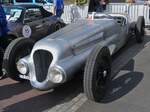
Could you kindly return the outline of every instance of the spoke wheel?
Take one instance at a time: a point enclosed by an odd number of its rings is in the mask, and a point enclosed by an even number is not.
[[[88,99],[95,101],[101,101],[104,97],[106,93],[107,87],[111,77],[111,57],[109,51],[110,50],[106,47],[102,47],[98,45],[92,52],[88,59],[86,63],[84,75],[84,91]]]

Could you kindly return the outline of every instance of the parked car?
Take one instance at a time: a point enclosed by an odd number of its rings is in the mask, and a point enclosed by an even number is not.
[[[3,5],[4,10],[5,10],[8,22],[8,27],[9,31],[7,36],[8,42],[2,43],[4,44],[8,44],[4,46],[6,46],[13,40],[17,38],[30,38],[34,40],[35,41],[39,41],[37,40],[41,39],[46,36],[56,31],[65,26],[65,23],[60,19],[56,17],[56,16],[49,12],[45,10],[44,10],[42,6],[34,5],[27,5],[23,4],[25,5]],[[4,49],[1,49],[0,47],[0,57],[4,57],[3,56]],[[0,77],[2,74],[3,73],[0,73]]]
[[[9,39],[14,39],[20,37],[31,38],[35,40],[38,40],[50,34],[59,29],[65,25],[62,20],[56,17],[56,16],[49,12],[45,10],[44,10],[42,6],[34,5],[5,5],[3,6],[7,16],[8,22],[9,34],[8,32]]]
[[[90,15],[88,19],[78,20],[78,21],[67,26],[39,41],[34,44],[28,39],[17,39],[12,42],[7,48],[4,56],[3,65],[3,71],[11,78],[18,81],[29,80],[32,86],[40,90],[47,90],[53,88],[62,84],[66,82],[72,78],[75,74],[75,72],[84,67],[85,63],[84,84],[84,91],[88,98],[95,101],[102,99],[106,89],[106,86],[111,76],[111,56],[117,52],[121,48],[126,44],[129,37],[135,35],[136,41],[139,43],[143,42],[144,29],[145,25],[144,17],[140,16],[136,22],[131,23],[126,15],[122,14],[100,14],[94,13]],[[31,50],[31,52],[27,52]]]

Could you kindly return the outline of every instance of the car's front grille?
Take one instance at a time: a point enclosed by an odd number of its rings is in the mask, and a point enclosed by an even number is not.
[[[37,50],[36,52],[35,50],[34,56],[33,54],[35,69],[36,77],[39,82],[44,82],[42,81],[46,80],[47,75],[48,71],[48,69],[51,63],[53,58],[51,53],[47,51],[43,50]]]

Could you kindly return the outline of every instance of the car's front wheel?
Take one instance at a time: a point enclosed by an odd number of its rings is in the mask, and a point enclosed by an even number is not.
[[[85,68],[84,77],[84,93],[86,94],[87,98],[93,101],[97,101],[97,102],[101,101],[104,97],[106,93],[107,87],[108,84],[111,78],[111,58],[109,50],[107,47],[101,47],[99,44],[91,53],[88,59],[87,60]]]
[[[24,81],[19,77],[19,73],[17,69],[16,64],[19,60],[20,59],[30,54],[31,51],[33,47],[34,43],[34,41],[32,39],[28,38],[18,38],[14,40],[8,45],[8,48],[7,46],[6,50],[4,54],[3,63],[2,67],[3,73],[7,74],[6,75],[14,80],[19,81]]]

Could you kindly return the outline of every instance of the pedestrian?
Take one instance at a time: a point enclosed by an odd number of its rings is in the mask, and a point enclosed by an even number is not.
[[[64,1],[62,0],[54,0],[54,14],[58,17],[60,18],[64,10]]]
[[[3,8],[1,4],[0,5],[0,36],[2,37],[6,36],[8,31],[7,24],[6,15]]]
[[[102,12],[106,10],[107,4],[110,2],[107,0],[97,0],[95,1],[96,5],[96,12]]]
[[[107,0],[101,0],[100,3],[102,6],[103,11],[106,10],[107,4],[110,2]]]
[[[145,2],[146,6],[147,4],[149,8],[149,21],[150,19],[150,0],[146,0]],[[150,26],[149,29],[150,31]]]
[[[7,46],[7,42],[6,44],[7,40],[7,36],[8,30],[7,24],[6,15],[3,8],[1,4],[0,5],[0,48],[1,46],[4,50]]]
[[[135,3],[135,0],[126,0],[126,3]]]
[[[7,46],[8,45],[7,36],[8,29],[7,24],[6,15],[2,6],[0,2],[0,70],[2,67],[3,53]],[[4,77],[1,69],[0,72],[0,79]]]

